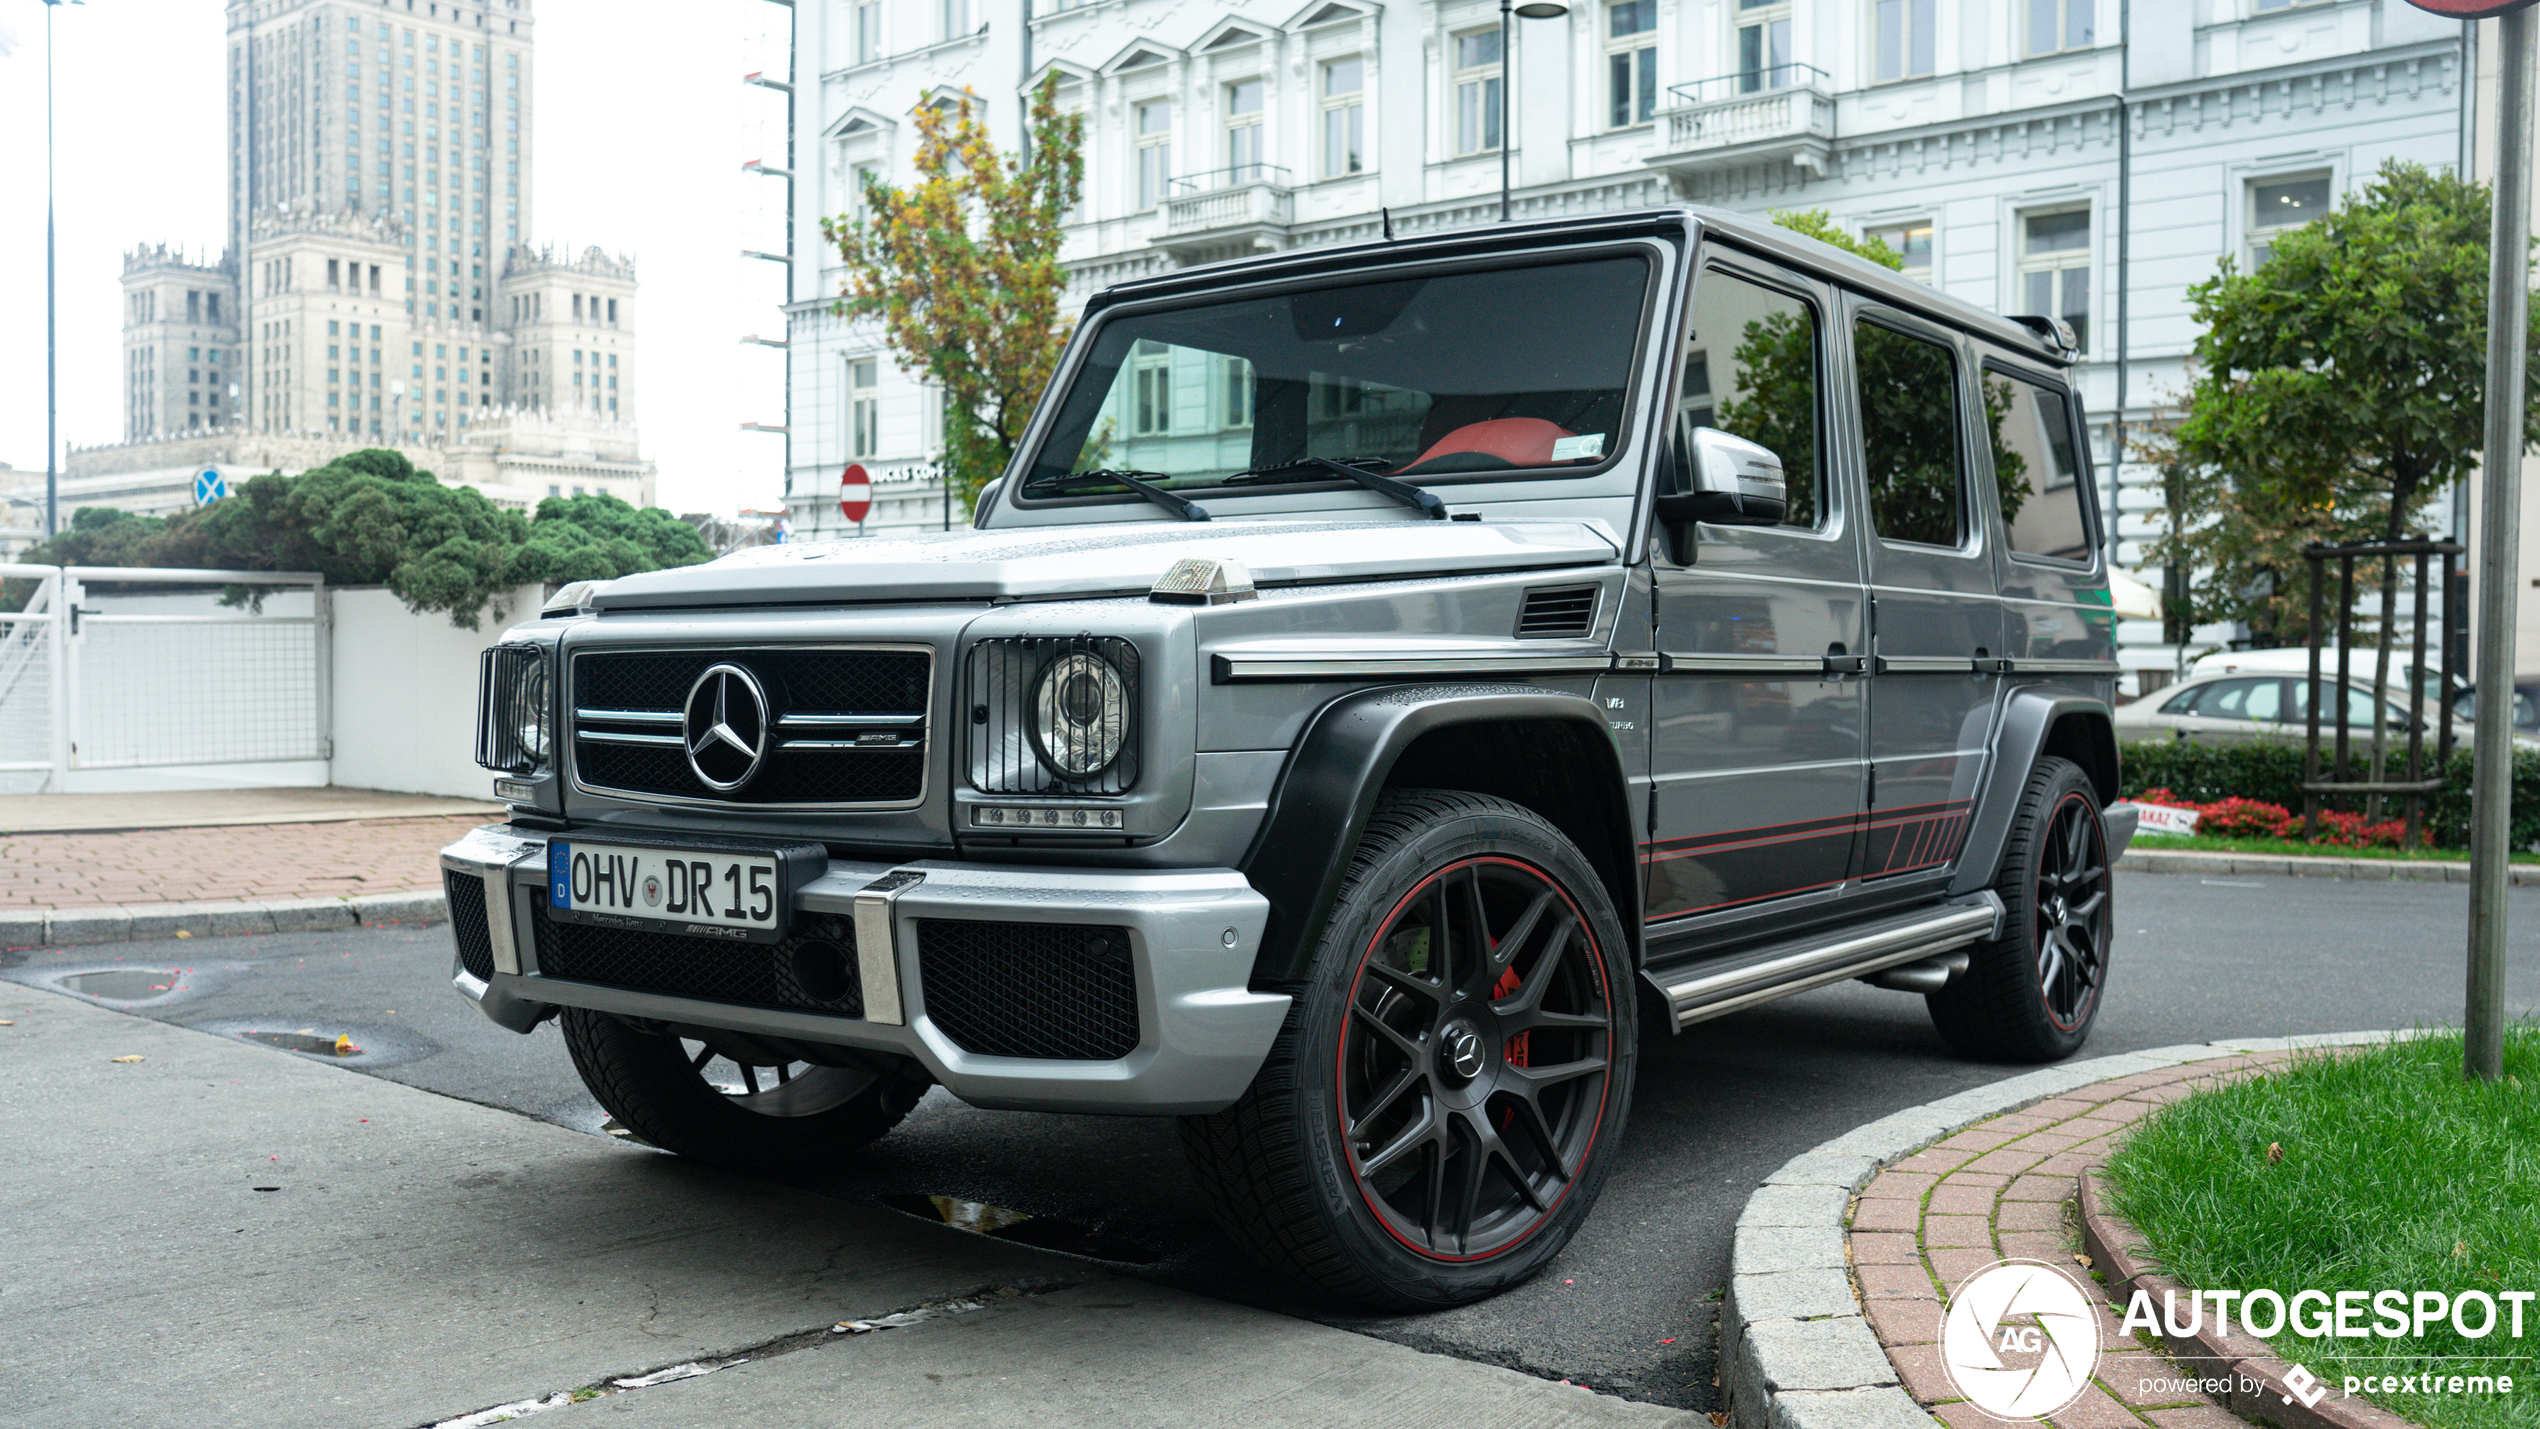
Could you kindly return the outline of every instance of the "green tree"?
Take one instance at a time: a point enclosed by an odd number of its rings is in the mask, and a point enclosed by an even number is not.
[[[2192,596],[2195,620],[2240,620],[2275,644],[2308,640],[2308,591],[2300,549],[2311,542],[2406,538],[2429,502],[2475,469],[2482,439],[2490,196],[2485,186],[2416,164],[2391,161],[2347,203],[2275,242],[2266,261],[2245,274],[2226,256],[2215,276],[2187,290],[2200,331],[2184,413],[2153,454],[2172,469],[2169,535],[2154,546],[2156,558],[2206,574]],[[2395,562],[2382,563],[2374,692],[2386,699],[2398,587]],[[2383,777],[2388,731],[2374,731],[2370,777]],[[2525,445],[2540,441],[2540,410],[2525,408]]]
[[[462,628],[478,628],[482,613],[517,585],[615,577],[712,558],[693,529],[657,508],[638,510],[611,496],[549,498],[533,518],[497,506],[474,488],[446,486],[397,451],[368,448],[297,476],[269,474],[245,480],[226,500],[164,519],[96,509],[76,512],[71,528],[27,554],[34,563],[320,572],[333,585],[385,585],[413,611],[443,610]],[[234,603],[255,603],[263,589],[242,587],[228,593]]]
[[[999,153],[968,94],[951,106],[921,104],[915,112],[917,182],[903,190],[869,177],[863,197],[865,215],[823,219],[823,238],[836,245],[848,269],[838,315],[878,318],[897,359],[942,389],[944,397],[943,466],[968,506],[1005,467],[1052,372],[1072,324],[1059,312],[1067,275],[1059,257],[1062,217],[1078,202],[1082,181],[1082,115],[1058,112],[1054,73],[1033,92],[1028,123],[1032,141],[1027,154]]]

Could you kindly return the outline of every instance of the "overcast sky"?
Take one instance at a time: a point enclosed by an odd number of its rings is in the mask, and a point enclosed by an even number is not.
[[[782,354],[739,344],[741,334],[782,335],[779,265],[739,258],[741,248],[782,250],[782,182],[739,173],[746,158],[783,162],[783,117],[776,94],[737,83],[751,69],[783,74],[785,8],[759,0],[697,0],[671,8],[604,0],[538,0],[533,241],[630,253],[639,265],[642,448],[660,467],[659,501],[677,512],[777,505],[782,492],[781,438],[739,432],[743,420],[782,421]],[[83,446],[121,440],[120,264],[128,247],[162,241],[217,255],[224,214],[222,83],[225,25],[222,0],[89,0],[54,13],[62,439]],[[44,468],[44,9],[39,0],[0,0],[0,462],[39,472]]]

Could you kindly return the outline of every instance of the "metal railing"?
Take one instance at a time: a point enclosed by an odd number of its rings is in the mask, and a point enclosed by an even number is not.
[[[0,791],[65,791],[73,771],[326,760],[331,753],[330,593],[318,573],[26,565],[0,565],[0,582],[33,581],[32,594],[18,611],[0,611]],[[308,587],[311,607],[307,615],[149,610],[110,611],[86,606],[92,584],[149,587]]]
[[[1758,96],[1792,88],[1830,88],[1829,74],[1814,66],[1798,62],[1784,62],[1775,65],[1735,72],[1669,86],[1667,91],[1688,107]]]
[[[2461,628],[2452,563],[2466,548],[2451,541],[2398,541],[2340,545],[2314,544],[2303,549],[2309,576],[2310,639],[2303,788],[2303,838],[2316,840],[2323,801],[2342,796],[2400,795],[2406,800],[2402,848],[2414,850],[2422,842],[2428,800],[2444,789],[2453,747],[2454,682],[2458,677],[2450,633]],[[2357,559],[2413,560],[2412,636],[2407,653],[2405,774],[2398,778],[2358,778],[2350,760],[2354,700],[2359,696],[2373,706],[2369,674],[2358,689],[2352,669]],[[2429,584],[2439,578],[2442,639],[2437,700],[2437,743],[2431,763],[2427,762],[2421,692],[2427,663]],[[2337,648],[2333,684],[2337,692],[2332,765],[2323,769],[2321,726],[2325,701],[2322,642],[2328,629],[2326,562],[2338,562],[2335,625]],[[2366,737],[2381,731],[2386,775],[2389,751],[2387,707],[2373,707]],[[2486,738],[2511,740],[2512,730],[2488,731]]]
[[[1268,184],[1283,188],[1290,186],[1288,170],[1281,166],[1262,163],[1249,163],[1174,177],[1167,181],[1167,198],[1180,198],[1234,189],[1253,184]]]

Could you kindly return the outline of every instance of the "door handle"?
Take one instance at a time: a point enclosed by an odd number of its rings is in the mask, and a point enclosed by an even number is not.
[[[1847,653],[1847,647],[1841,642],[1833,642],[1823,657],[1823,670],[1826,675],[1837,677],[1847,674],[1859,675],[1868,673],[1870,669],[1870,657],[1863,655],[1854,655]]]

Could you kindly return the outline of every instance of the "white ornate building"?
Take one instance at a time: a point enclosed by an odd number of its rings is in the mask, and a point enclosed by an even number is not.
[[[855,207],[859,171],[908,178],[915,104],[973,90],[1001,144],[1012,147],[1027,85],[1054,71],[1064,103],[1086,113],[1086,190],[1067,239],[1080,293],[1131,275],[1246,253],[1375,238],[1387,210],[1397,234],[1484,225],[1498,220],[1504,130],[1517,219],[1694,200],[1751,212],[1823,208],[1848,232],[1880,234],[1903,252],[1912,275],[1986,309],[2069,317],[2088,348],[2082,378],[2106,482],[2113,415],[2141,420],[2179,388],[2192,332],[2184,290],[2228,255],[2246,265],[2277,227],[2316,215],[2393,157],[2455,167],[2468,157],[2465,29],[2393,0],[2134,0],[2134,35],[2120,34],[2118,0],[1575,0],[1561,19],[1516,21],[1511,53],[1500,54],[1500,10],[1491,0],[1111,0],[1023,9],[1015,0],[804,0],[795,13],[791,484],[798,533],[837,533],[836,480],[849,459],[883,474],[921,470],[936,445],[937,413],[925,389],[896,372],[874,329],[827,315],[842,276],[816,222]],[[898,504],[880,503],[867,531],[941,523],[934,487],[917,479]],[[2136,567],[2155,494],[2126,469],[2119,561]],[[2130,661],[2169,665],[2158,622],[2134,623]]]

